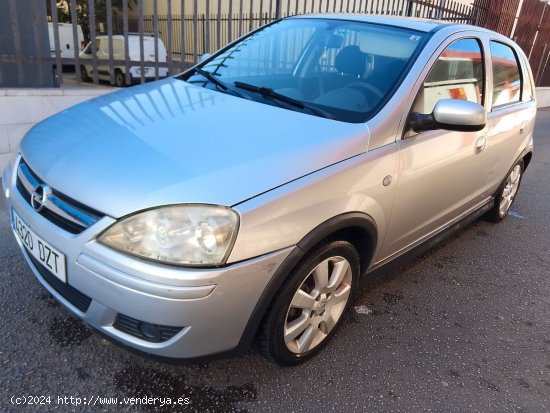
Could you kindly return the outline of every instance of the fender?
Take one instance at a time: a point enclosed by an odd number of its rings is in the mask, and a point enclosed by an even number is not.
[[[377,228],[375,222],[369,215],[359,212],[350,212],[338,215],[320,224],[299,241],[293,250],[273,275],[257,303],[244,330],[236,350],[240,353],[246,351],[252,342],[261,323],[270,305],[277,293],[292,271],[312,248],[322,241],[338,234],[351,234],[357,248],[362,261],[361,272],[365,273],[371,261],[378,242]]]
[[[520,159],[524,159],[524,173],[527,168],[531,160],[533,152],[533,147],[532,145],[528,145],[521,153],[517,158],[514,163],[514,166]]]

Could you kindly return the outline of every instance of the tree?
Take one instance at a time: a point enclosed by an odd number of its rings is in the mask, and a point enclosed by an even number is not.
[[[89,23],[89,0],[76,0],[77,16],[77,22],[82,28],[85,39],[89,40],[90,36]],[[97,32],[100,23],[103,23],[104,27],[106,27],[108,11],[107,8],[107,0],[94,0],[95,23]],[[71,0],[57,0],[56,4],[59,22],[67,23],[71,23]],[[113,23],[115,23],[122,12],[123,4],[123,0],[111,0],[111,14],[113,19]],[[129,9],[133,8],[137,4],[137,0],[127,0]],[[50,0],[46,0],[48,13],[51,16]]]

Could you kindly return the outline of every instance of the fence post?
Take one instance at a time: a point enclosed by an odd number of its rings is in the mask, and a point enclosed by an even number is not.
[[[54,41],[55,48],[56,70],[55,68],[56,76],[56,86],[61,87],[63,86],[63,79],[61,59],[61,51],[59,31],[58,18],[57,6],[55,0],[50,0],[51,4],[52,23],[53,27]],[[20,67],[20,84],[23,84],[23,71]],[[17,15],[12,15],[12,21],[18,24]],[[15,35],[18,42],[20,42],[19,38],[20,34],[17,29]],[[14,12],[15,8],[15,1],[12,0],[12,13]]]
[[[535,80],[535,85],[541,86],[545,86],[542,84],[545,76],[544,77],[545,74],[548,62],[550,59],[550,51],[547,55],[546,59],[538,80]],[[549,86],[550,86],[550,85],[546,85]]]
[[[276,0],[275,9],[275,17],[276,19],[280,19],[282,16],[282,0]]]
[[[406,12],[406,16],[411,17],[412,17],[413,7],[413,0],[408,0],[407,10]]]
[[[51,59],[50,45],[48,39],[47,6],[50,2],[42,1],[38,2],[33,0],[11,0],[2,2],[2,10],[0,14],[0,87],[55,87],[53,66],[54,60]]]
[[[200,53],[200,56],[208,52],[207,45],[207,41],[206,36],[207,38],[206,27],[206,19],[205,14],[202,14],[201,17],[202,34],[203,46],[202,53]]]
[[[539,77],[544,61],[545,55],[546,57],[546,52],[548,44],[547,42],[544,46],[537,72],[536,73],[535,80],[535,84],[536,86],[539,82]]]

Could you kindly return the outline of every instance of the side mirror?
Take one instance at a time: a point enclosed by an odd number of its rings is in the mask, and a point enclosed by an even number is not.
[[[201,63],[208,59],[212,56],[210,53],[206,53],[202,55],[201,55],[199,59],[199,63]]]
[[[487,122],[487,113],[482,105],[472,102],[463,100],[451,99],[445,99],[437,102],[432,114],[427,114],[413,113],[409,120],[409,126],[413,131],[418,133],[424,131],[442,129],[454,131],[471,132],[479,131],[483,129]]]

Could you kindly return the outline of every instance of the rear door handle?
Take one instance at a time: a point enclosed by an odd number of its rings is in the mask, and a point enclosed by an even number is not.
[[[485,149],[487,142],[486,136],[479,136],[475,142],[475,154],[478,155]]]
[[[523,121],[521,124],[519,131],[520,134],[523,134],[527,123],[526,121]]]

